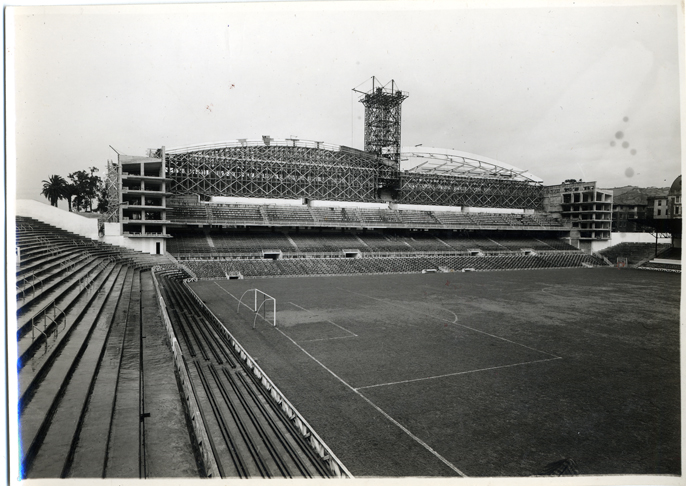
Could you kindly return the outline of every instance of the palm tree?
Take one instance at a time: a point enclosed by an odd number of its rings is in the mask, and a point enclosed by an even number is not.
[[[48,181],[43,180],[43,188],[41,192],[41,195],[45,196],[50,202],[52,206],[57,207],[58,205],[58,200],[65,198],[65,191],[67,184],[66,180],[62,177],[58,175],[53,175],[49,177]]]
[[[78,189],[74,183],[70,183],[65,181],[64,193],[64,197],[68,202],[68,208],[69,212],[72,212],[72,198],[78,195]],[[78,207],[77,210],[78,212]]]

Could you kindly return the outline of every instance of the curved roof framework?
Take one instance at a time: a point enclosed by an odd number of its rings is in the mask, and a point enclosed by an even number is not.
[[[178,154],[228,148],[247,147],[262,147],[266,146],[283,147],[290,147],[313,148],[337,152],[341,150],[341,146],[322,142],[321,141],[301,140],[297,138],[273,138],[269,136],[264,136],[260,139],[240,139],[228,141],[189,145],[180,147],[165,148],[165,154]]]
[[[301,198],[361,202],[377,202],[389,196],[379,191],[385,186],[382,172],[391,161],[357,149],[294,138],[277,139],[265,136],[260,139],[240,139],[233,141],[194,145],[165,149],[166,165],[166,176],[172,179],[171,190],[176,195],[200,194],[204,199],[219,196],[262,198]],[[411,204],[509,208],[539,208],[542,200],[542,180],[515,167],[489,158],[452,150],[414,147],[401,151],[401,162],[409,168],[404,172],[393,171],[397,186],[391,197],[400,203]],[[161,157],[161,149],[154,152],[154,157]]]
[[[427,147],[403,147],[401,151],[401,167],[412,173],[417,173],[431,175],[454,176],[495,179],[518,181],[541,184],[543,180],[527,171],[494,159],[465,152],[446,149]]]

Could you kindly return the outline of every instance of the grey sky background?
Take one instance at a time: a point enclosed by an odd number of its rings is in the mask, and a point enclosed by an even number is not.
[[[601,186],[668,186],[681,171],[678,7],[657,5],[592,7],[586,6],[522,8],[458,8],[460,3],[363,3],[304,2],[288,3],[66,7],[25,7],[14,9],[15,45],[17,197],[47,201],[39,195],[43,179],[95,166],[104,174],[106,161],[116,157],[109,145],[128,155],[144,155],[148,148],[261,137],[295,137],[363,148],[363,108],[350,89],[371,87],[371,75],[385,83],[393,79],[410,97],[403,103],[403,144],[455,149],[491,157],[532,172],[549,185],[571,178],[598,181]]]

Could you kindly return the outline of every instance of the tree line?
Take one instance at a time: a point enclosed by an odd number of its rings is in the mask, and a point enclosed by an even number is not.
[[[51,175],[47,180],[43,180],[43,186],[41,194],[49,200],[51,205],[57,207],[59,200],[67,200],[69,211],[88,211],[93,212],[93,201],[96,201],[95,212],[106,213],[108,204],[105,184],[101,177],[97,175],[98,168],[92,166],[87,170],[80,170],[69,174],[66,179],[59,175]]]

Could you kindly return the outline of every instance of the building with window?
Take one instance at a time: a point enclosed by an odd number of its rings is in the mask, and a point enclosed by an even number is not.
[[[613,199],[612,216],[612,232],[639,232],[644,231],[638,221],[645,219],[646,215],[646,201],[642,203],[628,200],[621,200],[618,196]]]
[[[668,201],[668,196],[651,196],[647,198],[646,217],[648,219],[668,220],[670,216]]]

